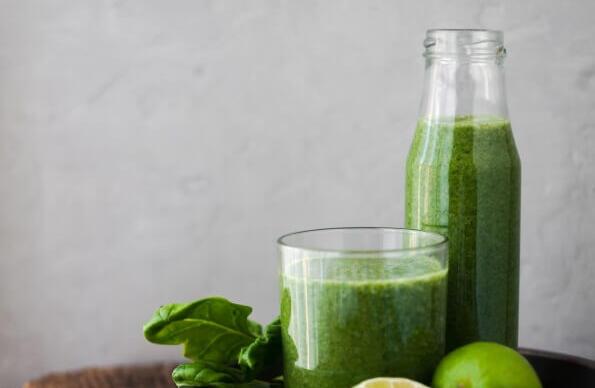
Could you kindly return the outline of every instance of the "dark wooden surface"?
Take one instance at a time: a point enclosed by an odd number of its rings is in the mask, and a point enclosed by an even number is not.
[[[90,368],[72,372],[51,374],[29,382],[25,383],[24,388],[139,388],[176,388],[171,379],[171,373],[176,364],[172,363],[162,363],[160,364],[129,366],[122,366],[106,368]]]
[[[23,388],[142,388],[176,388],[171,379],[171,373],[176,363],[160,363],[160,364],[129,366],[121,366],[109,368],[90,368],[72,372],[51,374],[29,382],[25,384]],[[522,348],[521,351],[528,359],[535,368],[541,379],[544,388],[595,388],[595,361],[571,356]]]

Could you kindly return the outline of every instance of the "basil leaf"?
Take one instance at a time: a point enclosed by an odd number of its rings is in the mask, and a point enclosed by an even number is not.
[[[280,319],[278,318],[267,326],[264,335],[259,337],[251,344],[245,347],[241,350],[238,363],[245,372],[249,379],[256,379],[269,380],[283,374],[283,359],[281,337],[281,326]]]
[[[145,337],[148,341],[159,344],[184,344],[184,356],[194,361],[204,361],[226,365],[231,365],[237,363],[239,353],[242,348],[251,344],[262,332],[261,326],[247,318],[252,311],[250,307],[233,303],[223,298],[213,297],[186,304],[169,304],[158,309],[150,320],[143,328]]]

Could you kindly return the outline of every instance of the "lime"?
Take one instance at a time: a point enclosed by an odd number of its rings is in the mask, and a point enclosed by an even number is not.
[[[414,381],[408,379],[400,378],[396,378],[380,377],[367,380],[361,383],[353,388],[429,388],[429,387]]]
[[[500,344],[485,342],[476,342],[457,349],[442,359],[435,372],[432,387],[437,388],[542,388],[540,381],[531,365],[523,356],[514,350]]]

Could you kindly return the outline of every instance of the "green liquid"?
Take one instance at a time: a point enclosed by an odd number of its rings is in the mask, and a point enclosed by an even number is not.
[[[281,315],[284,351],[285,385],[290,388],[348,388],[368,378],[380,376],[401,376],[429,382],[435,367],[444,354],[444,325],[446,302],[446,270],[434,258],[418,257],[399,261],[375,258],[349,259],[314,259],[294,264],[296,276],[282,276]],[[303,277],[305,272],[309,276],[306,281]]]
[[[478,340],[496,342],[513,347],[517,347],[518,319],[520,189],[520,163],[509,122],[501,119],[482,119],[466,116],[447,122],[419,122],[407,162],[406,219],[407,227],[443,233],[449,237],[449,273],[446,342],[448,350]]]

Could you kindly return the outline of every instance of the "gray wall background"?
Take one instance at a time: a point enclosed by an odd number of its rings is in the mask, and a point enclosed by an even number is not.
[[[511,116],[523,164],[521,344],[595,358],[595,35],[594,1],[377,1],[264,1],[0,0],[0,386],[15,387],[28,378],[56,369],[175,358],[179,350],[146,344],[140,326],[160,304],[220,294],[255,307],[254,317],[265,322],[277,313],[275,238],[283,233],[305,228],[347,225],[402,225],[404,163],[415,123],[423,78],[422,41],[428,27],[483,27],[503,29],[510,56],[506,62]]]

